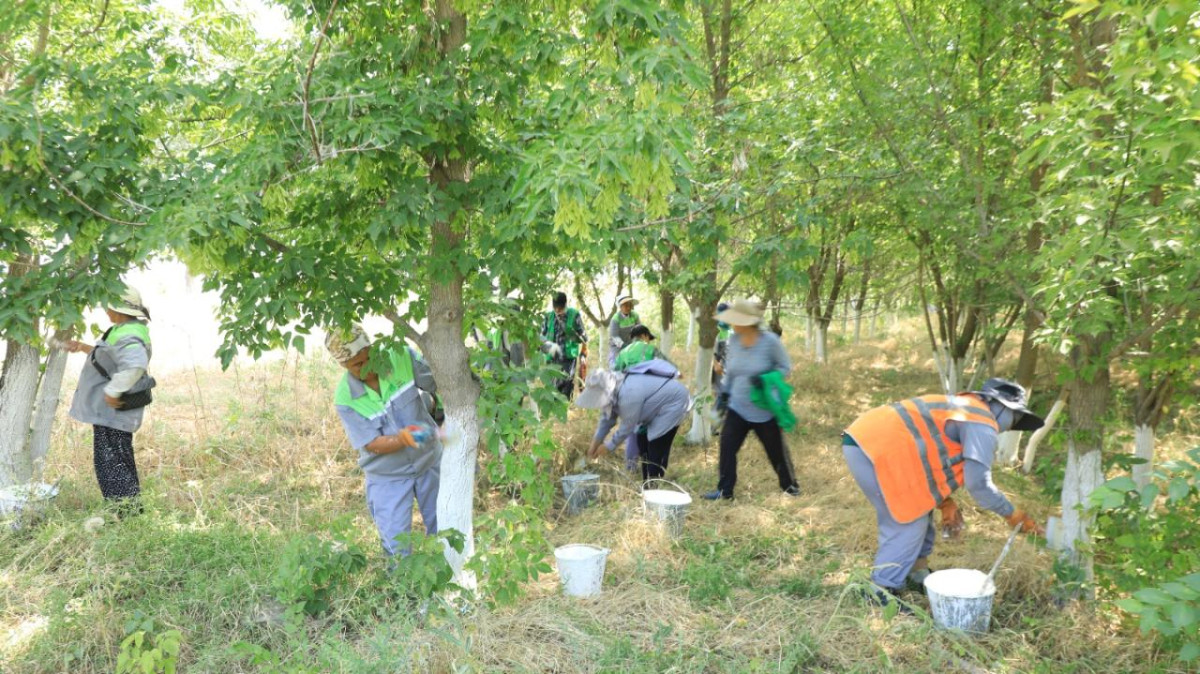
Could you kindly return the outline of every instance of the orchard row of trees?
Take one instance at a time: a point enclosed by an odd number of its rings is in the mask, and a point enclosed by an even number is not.
[[[1062,502],[1070,548],[1088,541],[1087,495],[1099,484],[1117,367],[1136,373],[1135,420],[1147,454],[1173,390],[1195,376],[1200,288],[1196,194],[1200,61],[1193,2],[1121,0],[960,0],[932,3],[901,0],[548,0],[281,1],[292,21],[284,40],[266,40],[242,16],[218,2],[187,2],[181,16],[145,0],[19,0],[0,19],[0,299],[0,331],[7,343],[0,397],[0,485],[28,481],[45,449],[29,442],[61,382],[62,355],[51,340],[81,326],[81,309],[112,297],[119,274],[158,253],[173,252],[222,296],[223,357],[303,343],[311,328],[382,313],[423,349],[440,383],[452,438],[443,460],[439,522],[466,534],[464,551],[447,553],[457,572],[474,552],[472,506],[481,409],[498,410],[489,380],[470,376],[469,326],[513,322],[498,299],[518,290],[527,313],[538,310],[552,287],[581,290],[592,275],[645,279],[659,292],[663,332],[672,335],[678,298],[699,318],[695,392],[705,391],[716,336],[715,305],[734,291],[759,294],[778,315],[781,304],[803,307],[813,327],[816,358],[825,360],[828,329],[839,306],[870,313],[882,305],[920,306],[943,385],[953,392],[989,370],[1010,332],[1020,334],[1019,382],[1064,388],[1069,464]],[[708,419],[696,413],[690,440],[708,439]],[[1038,365],[1039,349],[1056,353],[1054,371]]]

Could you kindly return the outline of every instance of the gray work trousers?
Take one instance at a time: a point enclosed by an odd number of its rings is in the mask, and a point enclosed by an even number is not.
[[[368,474],[366,480],[366,499],[369,510],[378,530],[383,549],[388,556],[397,554],[408,555],[410,550],[407,546],[400,548],[395,540],[398,535],[412,531],[413,503],[415,498],[420,509],[427,536],[437,533],[437,503],[440,469],[436,465],[415,477],[381,477]]]
[[[930,556],[935,540],[935,529],[932,511],[926,516],[909,523],[900,523],[893,518],[886,504],[871,461],[859,446],[843,445],[843,453],[848,467],[858,485],[875,509],[878,529],[878,546],[871,578],[873,582],[881,587],[897,590],[904,589],[906,578],[918,558]]]

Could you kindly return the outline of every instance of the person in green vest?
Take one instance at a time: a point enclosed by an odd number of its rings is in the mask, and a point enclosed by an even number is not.
[[[623,372],[633,365],[651,360],[659,359],[671,362],[666,357],[651,341],[656,338],[647,327],[639,324],[633,327],[631,331],[632,341],[617,356],[612,370],[619,372]]]
[[[139,479],[132,440],[143,421],[144,405],[133,407],[130,396],[139,392],[146,392],[155,384],[146,372],[152,353],[149,331],[146,324],[151,317],[136,288],[126,287],[117,303],[104,309],[112,325],[94,346],[75,340],[67,341],[67,351],[89,354],[82,369],[69,413],[73,419],[93,426],[93,462],[98,483],[105,501],[116,505],[120,514],[135,514],[141,512]]]
[[[616,359],[620,351],[630,344],[633,340],[632,331],[634,327],[640,324],[640,317],[634,309],[638,301],[629,295],[621,295],[616,301],[618,310],[611,319],[609,328],[610,336],[609,363],[610,368],[615,368]]]
[[[543,318],[541,336],[543,340],[542,351],[557,365],[563,370],[564,377],[555,383],[557,390],[570,400],[573,395],[575,387],[575,371],[578,360],[587,342],[587,338],[581,315],[575,308],[567,308],[567,295],[560,291],[555,294],[552,301],[552,311],[546,312]]]
[[[409,554],[409,549],[398,542],[397,537],[412,531],[414,498],[419,506],[427,536],[437,532],[437,503],[442,445],[433,413],[436,387],[431,370],[416,351],[406,346],[389,349],[374,345],[361,326],[353,325],[347,332],[329,330],[325,343],[330,354],[346,371],[335,390],[334,403],[348,440],[358,454],[358,464],[364,473],[367,506],[378,531],[383,549],[388,556]]]

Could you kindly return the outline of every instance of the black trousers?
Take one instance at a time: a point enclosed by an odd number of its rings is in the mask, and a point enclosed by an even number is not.
[[[118,500],[136,498],[140,493],[140,484],[135,461],[132,441],[133,433],[102,426],[96,424],[93,429],[94,468],[102,494],[106,500]]]
[[[720,438],[718,490],[725,496],[732,496],[737,479],[737,455],[750,431],[754,432],[763,445],[767,455],[778,477],[780,489],[785,491],[797,486],[790,455],[784,443],[782,433],[777,421],[773,418],[765,422],[749,422],[732,409],[727,411]]]
[[[638,433],[636,437],[639,450],[643,482],[650,479],[663,478],[668,464],[671,447],[679,427],[676,426],[660,437],[654,440],[650,440],[645,432]]]
[[[570,401],[573,397],[575,386],[575,372],[577,363],[577,359],[565,359],[556,361],[563,371],[566,377],[555,381],[555,388]]]

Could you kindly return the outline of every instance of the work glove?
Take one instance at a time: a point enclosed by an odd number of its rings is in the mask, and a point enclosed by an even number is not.
[[[563,351],[561,346],[554,342],[546,341],[543,345],[544,351],[553,359],[561,358]]]
[[[622,349],[624,346],[624,341],[619,337],[612,337],[610,343],[612,348],[618,350]]]
[[[752,375],[750,378],[750,382],[753,387],[760,389],[763,387],[763,379],[761,375]]]
[[[727,411],[729,407],[730,394],[726,392],[720,392],[716,400],[715,407],[718,412],[723,413]]]
[[[395,436],[403,447],[410,448],[415,448],[420,444],[414,436],[414,433],[409,428],[405,428],[396,433]]]
[[[1044,537],[1045,533],[1042,527],[1031,517],[1023,510],[1017,509],[1005,519],[1010,527],[1021,526],[1021,531],[1025,533],[1032,533]]]
[[[941,533],[943,539],[957,540],[961,540],[965,527],[965,522],[962,514],[954,500],[947,497],[939,507],[941,514]]]

